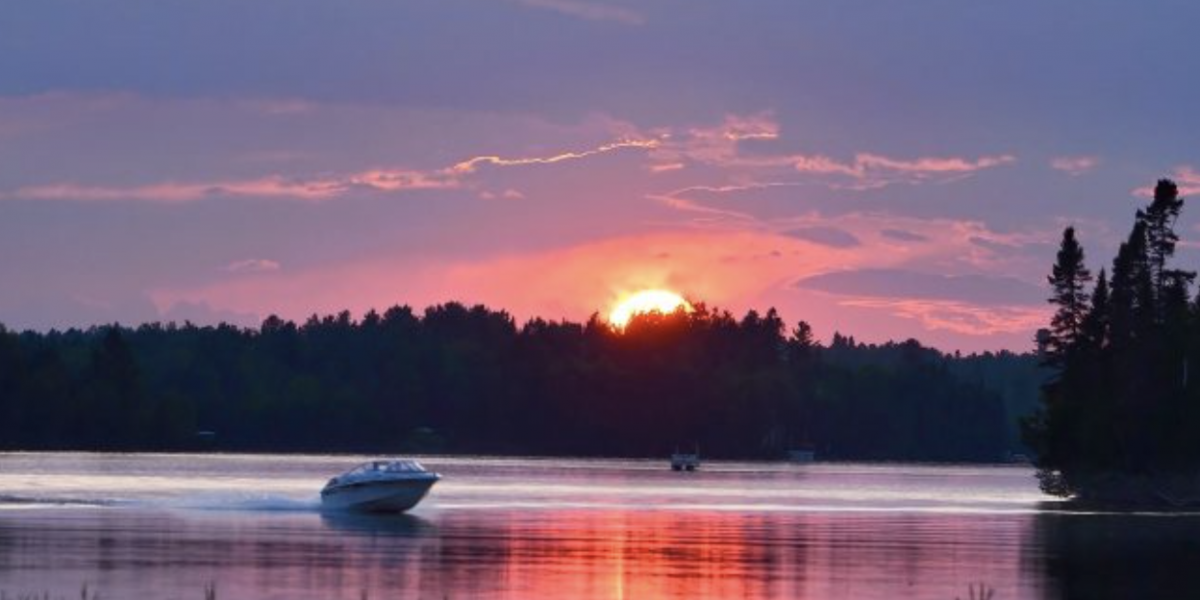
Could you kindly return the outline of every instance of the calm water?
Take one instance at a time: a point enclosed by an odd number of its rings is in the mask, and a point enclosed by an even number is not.
[[[660,462],[429,457],[423,462],[446,477],[410,516],[374,517],[322,513],[317,492],[326,479],[359,461],[356,457],[190,455],[0,454],[0,594],[43,592],[75,599],[84,583],[108,599],[201,599],[206,582],[215,582],[220,599],[279,598],[556,598],[692,599],[697,598],[967,598],[969,584],[981,582],[996,590],[995,599],[1060,598],[1194,597],[1200,585],[1200,516],[1082,514],[1066,512],[1038,492],[1028,468],[835,464],[798,465],[707,462],[698,474],[673,474]]]

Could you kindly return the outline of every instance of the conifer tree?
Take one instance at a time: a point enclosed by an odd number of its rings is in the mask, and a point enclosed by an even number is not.
[[[1104,350],[1108,342],[1109,312],[1109,289],[1105,269],[1101,269],[1094,289],[1091,296],[1091,306],[1084,320],[1082,327],[1083,342],[1093,354]]]
[[[1179,197],[1177,184],[1169,180],[1163,179],[1157,182],[1151,204],[1143,211],[1138,211],[1138,220],[1145,223],[1145,229],[1149,267],[1154,287],[1154,295],[1161,303],[1169,286],[1180,277],[1186,277],[1187,272],[1177,271],[1169,271],[1166,267],[1167,261],[1173,256],[1178,238],[1173,228],[1183,206],[1183,199]]]
[[[1084,318],[1088,308],[1089,295],[1086,288],[1091,280],[1091,275],[1084,262],[1084,250],[1075,237],[1074,227],[1066,227],[1056,261],[1048,280],[1053,290],[1049,301],[1058,307],[1052,319],[1047,349],[1048,363],[1062,367],[1067,356],[1080,341]]]

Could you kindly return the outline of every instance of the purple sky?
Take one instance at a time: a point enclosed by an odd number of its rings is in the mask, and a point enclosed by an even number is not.
[[[788,321],[809,319],[822,339],[838,330],[869,341],[914,337],[948,350],[1026,349],[1047,315],[1044,280],[1063,226],[1076,224],[1094,269],[1107,264],[1146,188],[1163,175],[1177,178],[1186,195],[1200,195],[1200,54],[1193,39],[1200,6],[1189,2],[820,2],[801,0],[352,0],[8,0],[0,12],[0,323],[20,329],[168,319],[253,324],[272,312],[296,319],[318,312],[459,300],[507,308],[519,317],[579,318],[608,310],[621,294],[659,286],[736,311],[777,306]],[[1200,210],[1184,209],[1182,262],[1200,264]]]

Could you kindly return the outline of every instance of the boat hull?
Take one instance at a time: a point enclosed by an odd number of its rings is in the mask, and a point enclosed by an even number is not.
[[[327,488],[321,492],[323,507],[330,509],[377,513],[393,513],[404,512],[416,506],[427,494],[437,480],[435,476],[429,478],[353,483]]]

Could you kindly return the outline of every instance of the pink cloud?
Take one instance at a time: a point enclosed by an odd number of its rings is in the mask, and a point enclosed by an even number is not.
[[[692,162],[748,174],[742,178],[757,179],[770,176],[777,180],[781,174],[789,173],[836,179],[825,183],[836,187],[848,187],[852,189],[871,189],[898,183],[913,183],[954,180],[984,170],[1008,165],[1016,161],[1016,157],[1009,154],[987,155],[975,158],[953,156],[904,159],[866,152],[857,153],[852,161],[843,161],[822,154],[770,153],[745,154],[741,145],[748,141],[775,141],[781,139],[781,128],[770,112],[750,115],[727,115],[721,124],[713,127],[696,127],[677,132],[660,132],[657,145],[649,152],[653,163],[649,168],[655,172],[677,170]],[[850,179],[849,185],[838,184],[837,179]]]
[[[684,169],[685,167],[684,163],[680,162],[672,162],[670,163],[665,163],[653,164],[648,167],[649,170],[654,173],[660,173],[672,171],[676,171]]]
[[[946,331],[969,336],[991,336],[995,335],[1032,332],[1046,324],[1051,314],[1050,309],[1039,306],[982,306],[958,301],[899,298],[851,298],[839,301],[845,306],[884,310],[895,316],[918,321],[925,328],[932,331]]]
[[[1065,173],[1073,177],[1082,175],[1096,168],[1101,162],[1099,157],[1093,156],[1063,156],[1053,158],[1050,162],[1051,168]]]
[[[684,165],[686,161],[726,167],[749,166],[777,166],[782,163],[779,157],[759,157],[749,158],[741,155],[740,144],[744,141],[778,140],[780,128],[775,119],[768,112],[750,115],[726,115],[720,125],[705,127],[692,127],[679,132],[664,130],[655,132],[658,142],[650,155],[656,165]]]
[[[858,153],[853,162],[843,162],[821,155],[806,156],[799,155],[792,158],[795,171],[808,174],[844,176],[854,180],[853,188],[873,188],[901,182],[911,183],[939,179],[951,179],[1016,162],[1013,155],[984,156],[974,159],[958,157],[921,157],[914,159],[900,159],[867,153]]]

